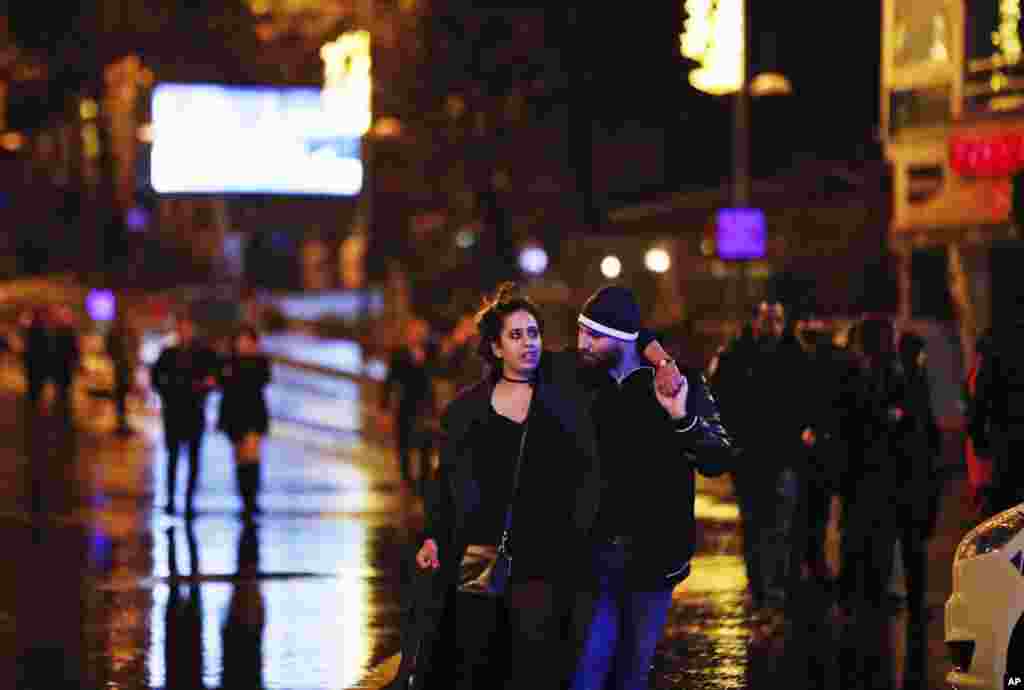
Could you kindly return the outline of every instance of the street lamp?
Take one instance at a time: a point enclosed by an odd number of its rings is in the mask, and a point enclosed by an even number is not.
[[[668,252],[663,248],[659,247],[655,247],[650,249],[646,252],[644,260],[646,268],[652,272],[657,273],[664,273],[668,271],[671,266],[671,258]]]
[[[600,267],[603,276],[608,279],[615,279],[620,275],[622,267],[620,259],[613,255],[605,256],[601,262]]]
[[[750,97],[792,94],[792,87],[786,76],[778,72],[762,73],[749,80],[749,14],[747,0],[686,0],[685,6],[688,16],[684,23],[684,31],[680,36],[680,51],[683,56],[698,62],[700,66],[690,72],[689,81],[698,90],[713,95],[734,95],[733,160],[733,180],[732,203],[734,207],[744,207],[750,204],[749,137]]]
[[[680,48],[682,55],[698,62],[701,66],[690,72],[689,82],[696,88],[712,95],[733,94],[734,113],[732,134],[733,174],[731,196],[731,206],[736,209],[748,209],[751,203],[750,146],[750,104],[752,96],[784,95],[792,93],[792,85],[783,74],[776,72],[762,73],[749,80],[750,63],[749,50],[750,42],[748,0],[686,0],[685,7],[688,14],[680,40]],[[749,299],[748,273],[745,262],[741,262],[740,269],[744,295],[742,300]],[[742,314],[743,304],[738,308]]]
[[[525,272],[532,275],[540,275],[546,270],[549,261],[547,253],[541,246],[532,244],[523,248],[520,253],[518,259],[519,267]]]

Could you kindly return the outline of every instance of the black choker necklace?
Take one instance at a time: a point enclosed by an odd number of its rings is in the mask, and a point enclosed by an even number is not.
[[[502,379],[509,382],[516,383],[533,384],[535,379],[519,379],[511,378],[502,373],[501,376]]]

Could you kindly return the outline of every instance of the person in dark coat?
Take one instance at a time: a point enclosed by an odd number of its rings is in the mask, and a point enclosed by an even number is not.
[[[696,545],[695,488],[697,470],[706,476],[717,476],[730,468],[734,450],[702,375],[691,371],[676,395],[665,395],[653,385],[657,369],[644,362],[636,345],[640,329],[640,309],[631,290],[615,285],[600,289],[589,298],[580,313],[577,343],[585,368],[592,378],[596,396],[592,409],[602,473],[599,507],[590,537],[589,562],[595,575],[593,612],[571,687],[575,690],[641,690],[647,688],[652,659],[666,620],[674,588],[689,575]]]
[[[992,514],[987,506],[991,503],[992,483],[992,461],[990,457],[984,457],[976,451],[974,440],[970,431],[964,440],[964,452],[967,469],[967,488],[965,498],[969,511],[977,518]],[[967,410],[974,410],[977,391],[977,380],[979,371],[990,353],[992,338],[991,328],[985,330],[977,340],[975,349],[974,360],[965,378],[963,389],[963,401]]]
[[[132,327],[126,315],[120,309],[105,338],[105,347],[113,366],[113,393],[117,420],[116,433],[120,435],[130,435],[133,431],[128,421],[127,399],[134,386],[140,346],[136,331]]]
[[[994,328],[989,354],[979,368],[974,399],[969,414],[968,430],[978,455],[992,458],[992,485],[987,513],[991,516],[1024,502],[1024,446],[1024,347],[1024,313],[1020,313],[1016,321]],[[1024,305],[1018,303],[1018,309],[1024,312]]]
[[[575,435],[560,423],[559,409],[553,408],[536,376],[541,357],[542,320],[536,307],[526,299],[500,293],[480,314],[481,354],[492,366],[495,374],[455,400],[445,413],[445,427],[450,433],[442,454],[441,479],[427,512],[426,538],[417,559],[420,566],[440,568],[443,559],[447,576],[452,563],[458,566],[470,544],[496,547],[501,539],[508,504],[515,506],[512,528],[513,573],[497,622],[480,615],[470,620],[472,603],[452,598],[444,625],[455,645],[435,648],[435,661],[447,656],[447,663],[433,663],[424,677],[425,687],[480,688],[560,687],[555,674],[536,674],[518,661],[527,658],[549,669],[568,653],[562,640],[562,628],[571,600],[563,587],[583,539],[574,521],[572,506],[567,500],[584,481],[591,458],[579,447]],[[524,444],[518,492],[512,494],[513,475],[521,444]]]
[[[167,500],[164,511],[173,515],[178,457],[183,446],[187,446],[189,469],[185,500],[187,517],[194,515],[194,498],[198,482],[202,439],[206,425],[205,407],[208,394],[216,386],[217,359],[215,354],[196,339],[194,322],[186,315],[176,321],[177,342],[161,351],[151,370],[152,385],[160,397],[167,457]]]
[[[430,341],[430,331],[428,323],[424,319],[413,318],[404,327],[405,342],[391,354],[387,377],[383,384],[379,407],[382,414],[393,414],[393,424],[396,434],[398,459],[402,482],[410,483],[413,479],[412,466],[412,453],[417,452],[419,468],[416,473],[422,490],[428,472],[429,460],[433,445],[433,440],[430,425],[436,411],[433,381],[438,363],[437,349]],[[393,413],[391,409],[395,397],[398,401]]]
[[[269,358],[260,351],[259,334],[253,327],[245,326],[235,335],[229,356],[220,368],[219,381],[222,393],[219,409],[217,428],[226,434],[233,444],[237,483],[244,507],[244,516],[251,517],[259,511],[258,498],[260,483],[260,464],[262,440],[269,429],[269,414],[264,390],[271,380],[271,367]]]
[[[743,452],[732,472],[734,487],[740,507],[743,533],[743,546],[753,613],[771,628],[778,628],[785,620],[787,597],[798,574],[792,571],[795,543],[803,541],[803,534],[794,538],[794,521],[799,495],[799,478],[804,473],[814,417],[808,383],[811,370],[810,360],[788,323],[784,306],[776,300],[763,300],[754,309],[750,326],[719,355],[717,369],[711,383],[719,399],[724,422]],[[785,391],[786,404],[766,405],[763,396]]]
[[[509,294],[511,286],[503,286],[478,317],[480,355],[494,365],[489,375],[457,396],[442,416],[441,474],[427,495],[425,539],[416,556],[420,602],[415,614],[416,632],[403,638],[403,664],[390,688],[403,688],[414,666],[413,687],[422,689],[474,687],[497,687],[561,688],[574,670],[591,612],[578,591],[578,578],[589,574],[578,567],[586,552],[586,537],[596,515],[601,481],[593,422],[588,412],[594,396],[581,382],[576,353],[541,351],[541,322],[531,302]],[[510,495],[512,462],[527,418],[530,424],[513,524],[512,550],[515,564],[502,612],[506,635],[501,654],[491,664],[475,662],[491,651],[485,639],[469,645],[470,639],[487,637],[479,626],[468,631],[455,593],[469,544],[496,543]],[[665,390],[679,390],[678,369],[663,367],[658,379]],[[647,337],[644,352],[650,358],[665,358],[664,350]],[[568,623],[573,634],[564,641],[564,625]]]
[[[898,537],[897,520],[905,500],[908,465],[904,458],[903,442],[913,425],[906,375],[896,350],[895,328],[885,316],[868,316],[857,324],[851,346],[859,366],[844,383],[842,433],[850,448],[850,461],[842,481],[844,498],[838,609],[843,635],[850,641],[843,644],[839,663],[842,687],[857,688],[891,687],[890,652],[878,648],[879,630],[884,630],[889,611],[888,585],[891,578],[896,541]]]
[[[811,398],[810,413],[811,428],[805,431],[805,439],[809,448],[808,463],[801,479],[798,508],[797,535],[802,531],[806,538],[794,544],[796,550],[794,566],[807,568],[808,575],[820,585],[829,584],[831,577],[825,551],[826,530],[833,496],[838,492],[838,479],[842,474],[847,461],[846,446],[840,440],[840,413],[839,388],[844,372],[851,364],[845,352],[833,344],[833,334],[830,329],[804,326],[801,330],[801,339],[806,345],[809,361],[809,375],[815,385],[806,387]]]
[[[24,317],[22,334],[23,348],[22,356],[26,381],[28,401],[36,408],[40,404],[43,387],[48,379],[52,377],[53,345],[52,323],[47,308],[37,307]]]
[[[54,329],[52,335],[52,373],[57,393],[57,402],[63,412],[70,414],[72,408],[72,396],[74,381],[80,365],[80,351],[77,331],[74,324],[74,313],[68,305],[60,305],[54,308]]]
[[[908,633],[903,688],[923,688],[926,684],[926,646],[927,544],[935,530],[941,486],[938,480],[938,464],[942,455],[942,438],[933,410],[927,365],[926,340],[917,334],[908,332],[900,337],[899,352],[906,379],[906,418],[899,428],[899,445],[901,453],[893,458],[893,462],[903,462],[903,467],[897,480],[902,488],[893,505],[894,521],[906,583],[908,619]]]

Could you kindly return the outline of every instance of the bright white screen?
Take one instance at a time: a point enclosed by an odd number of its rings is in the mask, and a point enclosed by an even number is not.
[[[158,193],[235,193],[336,195],[353,196],[361,190],[363,174],[358,138],[342,134],[337,118],[331,118],[322,105],[320,89],[308,88],[231,87],[219,85],[166,83],[156,86],[151,100],[154,136],[151,154],[151,184]]]

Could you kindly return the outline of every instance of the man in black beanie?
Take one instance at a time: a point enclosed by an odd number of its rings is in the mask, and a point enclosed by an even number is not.
[[[720,422],[714,400],[700,372],[686,372],[681,389],[674,395],[665,395],[654,386],[656,370],[673,364],[669,358],[651,366],[636,349],[640,330],[640,309],[631,291],[618,285],[599,289],[585,304],[578,320],[578,355],[592,377],[596,395],[592,410],[601,465],[602,490],[593,535],[592,553],[595,582],[593,608],[572,686],[572,690],[639,690],[647,688],[650,663],[665,622],[673,588],[689,574],[689,562],[695,550],[694,468],[711,477],[727,470],[733,446]]]

